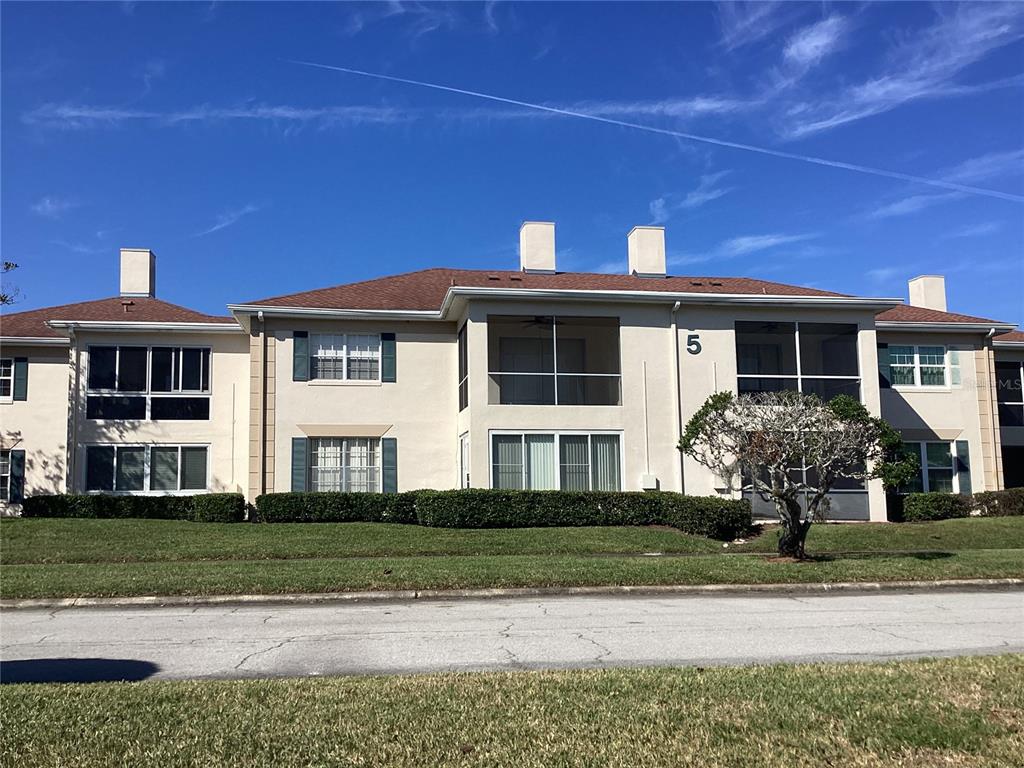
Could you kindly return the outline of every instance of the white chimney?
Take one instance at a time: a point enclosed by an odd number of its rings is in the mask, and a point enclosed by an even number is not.
[[[627,237],[628,251],[628,273],[643,277],[666,277],[666,257],[664,231],[664,227],[650,226],[636,226],[629,233]]]
[[[908,284],[910,301],[913,306],[946,312],[947,307],[944,275],[923,275],[910,280]]]
[[[555,224],[551,222],[524,221],[521,226],[519,235],[520,239],[519,250],[521,270],[530,273],[552,273],[556,272],[555,249]]]
[[[125,297],[155,297],[155,255],[150,249],[121,248],[120,253],[120,296]]]

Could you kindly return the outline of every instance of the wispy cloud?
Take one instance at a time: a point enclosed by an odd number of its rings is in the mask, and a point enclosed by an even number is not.
[[[843,35],[847,27],[846,19],[838,15],[834,15],[798,30],[788,41],[783,54],[785,60],[795,66],[802,68],[813,66],[838,49],[842,43]]]
[[[952,231],[944,235],[944,239],[968,238],[985,236],[999,232],[1002,228],[1002,222],[996,221],[989,221],[965,226]]]
[[[733,187],[723,187],[718,183],[729,174],[729,169],[714,173],[702,175],[696,188],[681,196],[673,194],[666,194],[652,201],[649,206],[650,213],[653,224],[661,224],[667,222],[675,212],[681,210],[694,209],[723,196],[732,191]]]
[[[787,245],[803,242],[817,238],[818,233],[789,234],[781,233],[739,236],[725,240],[708,252],[696,254],[674,254],[668,259],[668,263],[673,266],[680,266],[736,258],[774,249]]]
[[[721,30],[721,45],[730,50],[757,42],[768,37],[790,20],[795,6],[773,1],[766,0],[762,2],[723,2],[718,5],[718,19]]]
[[[48,103],[23,114],[21,119],[26,125],[55,130],[77,130],[145,123],[166,127],[182,126],[191,124],[236,121],[267,122],[294,126],[309,125],[323,128],[344,125],[377,124],[396,123],[412,119],[411,113],[391,107],[355,105],[312,107],[303,107],[291,105],[251,104],[233,107],[217,107],[202,105],[180,110],[165,111],[94,105]]]
[[[152,91],[153,83],[165,75],[167,68],[166,62],[161,59],[154,58],[146,61],[141,70],[140,77],[143,83],[143,95],[147,95]]]
[[[887,283],[899,275],[907,273],[910,268],[908,264],[900,267],[886,267],[870,269],[865,272],[866,277],[873,282],[878,283]]]
[[[250,203],[238,209],[224,212],[218,215],[214,224],[210,227],[200,232],[196,233],[193,237],[200,237],[208,235],[231,226],[244,217],[260,210],[259,206]]]
[[[92,255],[104,252],[109,250],[107,246],[88,245],[83,243],[69,242],[60,239],[51,241],[53,244],[66,249],[74,253],[81,255]]]
[[[958,83],[957,78],[971,65],[979,61],[993,51],[1019,39],[1024,35],[1024,8],[1018,3],[967,3],[940,7],[938,20],[928,28],[905,39],[890,52],[884,73],[848,87],[835,98],[801,103],[791,109],[785,119],[784,134],[791,138],[798,138],[885,112],[912,101],[936,97],[967,94],[1020,82],[1020,78],[977,83]]]
[[[911,195],[880,206],[867,213],[867,218],[876,219],[882,219],[910,215],[924,210],[938,204],[951,201],[963,197],[960,193],[946,193],[942,194],[929,194]]]
[[[79,203],[70,200],[49,196],[45,196],[36,203],[31,206],[31,210],[36,214],[48,218],[56,219],[61,217],[65,212],[73,208],[78,207]]]

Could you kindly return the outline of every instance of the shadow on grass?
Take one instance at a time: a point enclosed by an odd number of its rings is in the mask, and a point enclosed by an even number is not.
[[[956,553],[945,551],[891,551],[869,552],[835,552],[824,554],[808,554],[804,562],[833,562],[839,560],[867,560],[901,558],[907,558],[924,561],[934,561],[954,557]]]
[[[133,681],[144,680],[160,670],[156,664],[147,661],[126,659],[86,658],[49,658],[41,659],[0,661],[0,684],[23,683],[75,683]]]

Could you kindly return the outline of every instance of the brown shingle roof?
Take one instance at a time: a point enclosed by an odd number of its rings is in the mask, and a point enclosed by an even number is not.
[[[62,335],[46,325],[48,321],[56,320],[75,321],[182,323],[215,323],[234,324],[235,320],[230,317],[208,315],[154,298],[123,298],[118,296],[99,300],[63,305],[9,314],[0,315],[0,337],[44,337],[56,338]]]
[[[1024,343],[1024,331],[1012,331],[1001,334],[994,337],[994,341],[999,342],[1005,342]]]
[[[876,315],[876,320],[888,322],[923,323],[986,323],[1001,324],[999,321],[956,313],[946,312],[907,305],[901,305],[884,311]]]
[[[328,309],[401,310],[439,310],[449,288],[454,286],[525,289],[612,291],[657,291],[687,293],[730,294],[760,294],[798,296],[827,296],[838,297],[844,294],[748,278],[690,277],[645,278],[627,275],[567,272],[552,274],[532,274],[520,272],[434,268],[370,280],[246,302],[250,305]]]

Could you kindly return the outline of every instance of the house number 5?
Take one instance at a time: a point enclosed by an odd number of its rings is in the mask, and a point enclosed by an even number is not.
[[[691,334],[687,336],[686,347],[689,354],[696,355],[702,351],[702,346],[699,338],[699,334]]]

